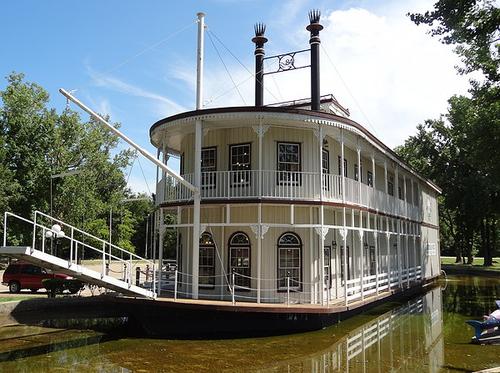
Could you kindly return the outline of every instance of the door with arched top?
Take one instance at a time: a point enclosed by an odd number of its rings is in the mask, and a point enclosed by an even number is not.
[[[229,252],[229,273],[231,277],[234,272],[234,280],[235,290],[250,290],[251,286],[251,263],[250,259],[251,251],[251,247],[249,238],[244,232],[236,232],[230,237],[228,246]]]

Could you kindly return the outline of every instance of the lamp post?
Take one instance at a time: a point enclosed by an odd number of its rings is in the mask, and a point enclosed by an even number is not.
[[[57,239],[59,238],[63,238],[66,236],[64,232],[59,224],[54,224],[51,228],[51,230],[49,230],[45,233],[45,237],[51,239],[51,245],[50,254],[54,256],[54,249],[53,245],[54,239],[56,240],[55,249],[55,256],[57,256]]]

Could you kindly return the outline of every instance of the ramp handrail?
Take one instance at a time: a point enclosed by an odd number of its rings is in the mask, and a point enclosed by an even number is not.
[[[152,261],[148,260],[128,251],[121,248],[109,242],[99,238],[78,228],[71,225],[51,216],[40,211],[36,210],[34,214],[34,223],[37,224],[37,215],[40,215],[52,220],[53,221],[62,224],[75,231],[87,236],[88,237],[96,240],[106,245],[124,253],[125,254],[142,261],[146,261],[148,263],[152,263]]]
[[[109,268],[106,267],[106,261],[112,259],[124,264],[124,280],[131,287],[133,271],[132,259],[139,260],[152,267],[153,277],[152,285],[154,297],[156,297],[156,278],[155,262],[150,260],[145,259],[135,254],[125,250],[93,235],[79,229],[58,219],[52,217],[39,211],[35,211],[35,220],[33,221],[10,212],[5,212],[4,219],[3,246],[7,246],[7,228],[8,217],[10,216],[33,226],[32,249],[35,249],[36,241],[36,227],[41,228],[42,232],[42,244],[41,251],[45,253],[45,246],[46,232],[51,232],[56,233],[53,229],[45,226],[39,223],[40,219],[37,220],[37,214],[43,216],[68,228],[70,228],[71,232],[70,236],[63,236],[57,239],[66,239],[70,241],[69,263],[73,264],[74,260],[77,264],[78,258],[78,246],[87,248],[102,254],[102,262],[101,277],[107,276]],[[78,232],[102,244],[102,248],[100,249],[79,240],[74,237],[74,232]],[[111,253],[111,247],[125,254],[129,259],[120,258]],[[110,247],[109,252],[106,252],[106,246]]]

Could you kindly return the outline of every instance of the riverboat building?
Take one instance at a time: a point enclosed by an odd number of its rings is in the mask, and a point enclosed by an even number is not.
[[[437,198],[441,190],[431,181],[421,176],[361,124],[351,119],[348,112],[333,95],[320,96],[319,34],[322,29],[318,12],[310,12],[310,43],[311,98],[264,106],[264,77],[270,71],[264,71],[265,58],[278,58],[280,72],[294,67],[294,53],[265,57],[265,27],[260,24],[255,27],[255,106],[203,109],[199,92],[197,110],[182,113],[159,120],[150,129],[150,141],[158,150],[158,158],[167,164],[172,156],[180,157],[180,176],[199,189],[196,195],[177,179],[159,169],[157,178],[156,201],[159,213],[160,247],[166,230],[175,230],[177,235],[177,271],[174,289],[161,284],[159,296],[170,296],[174,291],[176,297],[241,302],[293,304],[311,304],[328,307],[335,304],[345,305],[359,301],[368,302],[381,296],[418,286],[440,275],[439,236]],[[175,214],[175,222],[165,224],[164,214]]]

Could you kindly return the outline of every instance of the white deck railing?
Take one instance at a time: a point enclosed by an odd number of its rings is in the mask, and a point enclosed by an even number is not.
[[[33,221],[9,212],[4,212],[4,228],[2,245],[5,247],[11,244],[11,240],[16,239],[16,245],[21,244],[51,255],[67,260],[69,265],[78,265],[83,258],[84,252],[91,253],[99,262],[100,271],[103,278],[113,272],[117,273],[114,277],[119,278],[131,287],[139,265],[144,265],[153,271],[151,280],[154,293],[156,271],[155,262],[141,257],[93,235],[40,211],[35,211]],[[8,224],[17,223],[20,227],[29,228],[31,232],[31,237],[23,236],[21,231],[9,238]],[[110,269],[110,263],[118,264],[117,270]]]
[[[291,172],[268,170],[247,170],[243,171],[224,171],[202,172],[201,199],[211,200],[220,199],[270,199],[301,200],[342,202],[342,179],[339,175],[329,174],[323,174],[323,179],[320,183],[320,174],[312,172]],[[345,178],[345,202],[370,208],[382,212],[404,216],[414,220],[419,220],[419,207],[365,184],[349,178]],[[157,203],[189,202],[192,198],[192,192],[170,176],[161,180],[157,186]],[[184,174],[183,177],[190,183],[194,182],[194,174]]]

